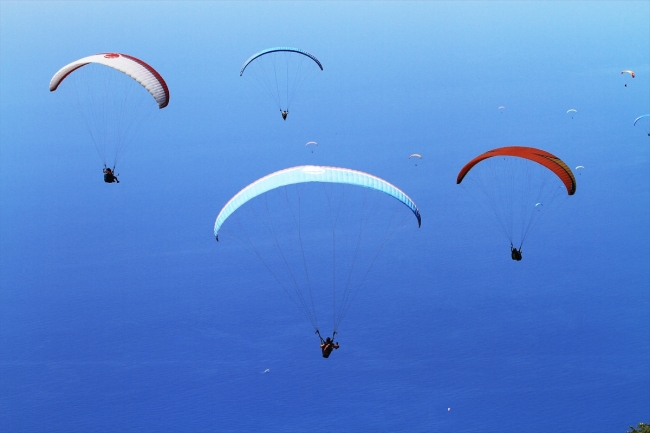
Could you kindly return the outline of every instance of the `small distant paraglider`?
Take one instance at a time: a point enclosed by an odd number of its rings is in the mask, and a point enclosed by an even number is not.
[[[420,154],[414,153],[409,156],[409,160],[413,158],[417,158],[422,159],[422,156]],[[414,165],[417,166],[417,163]]]
[[[498,109],[502,114],[503,112],[503,110],[507,107],[503,106],[499,106]]]
[[[260,89],[274,100],[283,120],[287,119],[293,98],[298,93],[299,88],[311,74],[318,70],[322,71],[323,67],[321,63],[314,55],[299,48],[287,47],[273,47],[255,53],[245,61],[240,70],[240,76],[250,79],[258,85]]]
[[[306,143],[305,146],[310,146],[310,145],[314,146],[318,146],[318,143],[314,141],[310,141]],[[310,152],[313,153],[313,150]]]
[[[576,166],[576,168],[575,168],[579,175],[581,175],[581,171],[577,171],[580,169],[584,169],[584,166],[578,165],[580,166]]]
[[[572,108],[568,110],[567,111],[566,113],[568,113],[566,114],[571,113],[577,113],[577,110]],[[573,119],[573,114],[572,114],[571,118]]]
[[[261,373],[265,374],[266,373],[270,373],[270,369],[266,369]]]
[[[650,114],[644,114],[646,115],[642,115],[636,118],[633,123],[633,126],[636,126],[637,123],[640,119],[650,117]],[[650,136],[650,126],[648,129],[648,136]]]
[[[630,70],[624,70],[620,72],[622,73],[620,74],[626,74],[626,73],[630,75],[632,79],[635,78],[635,74],[634,71]],[[624,85],[624,87],[627,87],[627,81]]]

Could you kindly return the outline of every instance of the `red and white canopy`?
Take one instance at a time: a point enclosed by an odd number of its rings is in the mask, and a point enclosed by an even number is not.
[[[169,102],[169,90],[163,78],[156,70],[146,63],[139,59],[125,54],[115,53],[101,53],[80,59],[69,64],[60,69],[52,78],[50,84],[50,91],[55,91],[61,82],[70,74],[74,71],[88,64],[93,63],[101,64],[115,69],[131,77],[143,86],[154,98],[161,109],[167,106]]]

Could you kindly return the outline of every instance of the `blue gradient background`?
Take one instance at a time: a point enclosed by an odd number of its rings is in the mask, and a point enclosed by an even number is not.
[[[650,111],[650,2],[302,3],[7,2],[0,2],[0,432],[267,431],[615,432],[650,418],[650,144],[646,130],[631,125],[635,117]],[[378,175],[406,191],[421,208],[423,225],[385,250],[340,331],[341,350],[323,361],[308,324],[249,251],[213,241],[212,224],[222,205],[244,185],[275,170],[311,162],[359,169]],[[75,113],[47,88],[50,78],[64,64],[87,55],[107,51],[124,52],[146,60],[165,77],[171,92],[170,106],[156,113],[122,164],[120,186],[103,184],[97,155]],[[529,238],[523,262],[514,263],[495,222],[454,183],[462,164],[487,149],[507,145],[537,146],[558,155],[571,166],[585,165],[576,193]],[[259,49],[292,44],[315,54],[325,67],[293,105],[289,120],[282,122],[270,99],[246,86],[237,74],[243,61]],[[317,161],[303,150],[309,139],[320,143]],[[621,69],[634,69],[638,76],[624,89]],[[425,157],[416,169],[405,158],[414,151]],[[572,123],[565,114],[569,107],[580,111]]]

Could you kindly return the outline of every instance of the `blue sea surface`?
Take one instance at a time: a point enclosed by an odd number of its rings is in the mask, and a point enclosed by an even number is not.
[[[650,111],[650,2],[312,2],[86,2],[4,2],[0,6],[0,432],[329,432],[623,432],[640,422],[650,423],[650,139],[647,125],[632,126],[633,119]],[[338,332],[339,349],[323,360],[313,327],[246,245],[225,238],[216,243],[211,229],[221,207],[244,186],[276,170],[306,164],[346,167],[371,173],[401,188],[417,203],[423,219],[420,229],[406,207],[402,210],[413,226],[402,225],[383,247]],[[60,67],[76,59],[99,52],[123,52],[143,59],[163,75],[170,89],[170,106],[152,113],[120,164],[120,185],[102,183],[100,160],[82,123],[60,93],[47,91],[50,78]],[[522,262],[511,261],[509,245],[490,210],[479,206],[455,180],[465,162],[492,148],[515,145],[544,148],[576,169],[577,191],[541,220],[524,244]],[[261,48],[297,46],[317,56],[325,68],[309,77],[284,122],[271,99],[237,75],[242,63]],[[316,268],[311,275],[321,283],[331,276]],[[318,141],[314,154],[304,148],[307,141]],[[635,70],[635,79],[620,74],[623,69]],[[415,166],[411,153],[423,155]]]

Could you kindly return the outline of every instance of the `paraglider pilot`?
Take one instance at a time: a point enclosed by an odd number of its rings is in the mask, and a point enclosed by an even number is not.
[[[283,120],[286,120],[287,117],[289,112],[288,110],[284,111],[286,110],[281,110],[280,109]]]
[[[104,176],[104,181],[107,183],[112,183],[114,182],[119,183],[118,177],[114,174],[113,170],[105,166],[103,170]]]
[[[522,256],[521,247],[518,249],[516,249],[511,243],[511,256],[512,260],[514,260],[518,261],[522,260]]]
[[[322,338],[318,330],[315,332],[318,334],[321,341],[320,347],[322,351],[322,355],[324,358],[328,358],[333,350],[339,348],[339,345],[337,341],[336,343],[331,339],[333,338],[327,337],[324,341]],[[333,337],[336,333],[335,331]]]

